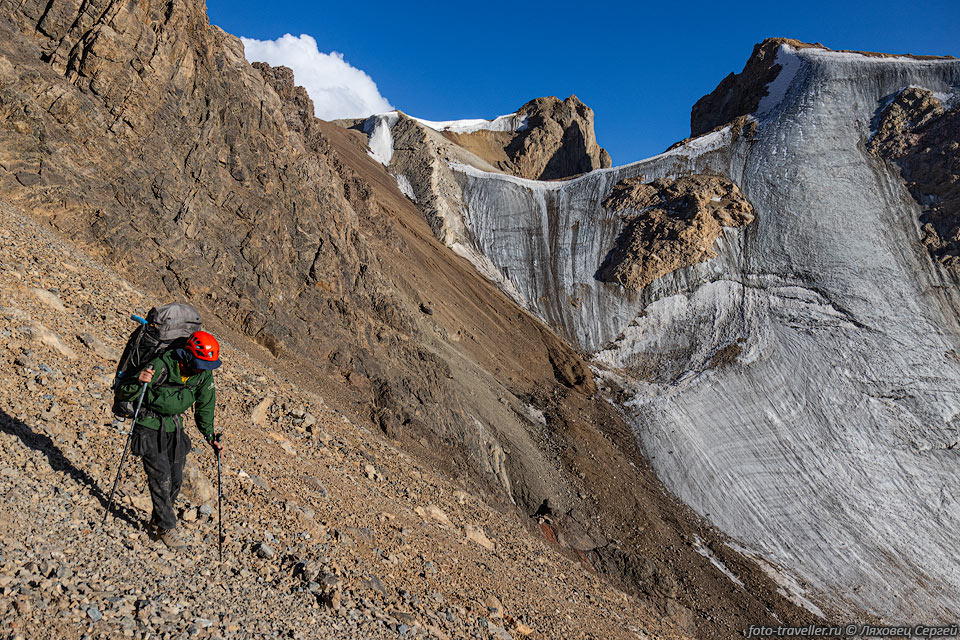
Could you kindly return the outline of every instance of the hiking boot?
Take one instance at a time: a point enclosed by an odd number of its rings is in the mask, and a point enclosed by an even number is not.
[[[180,537],[177,528],[164,530],[158,530],[158,537],[167,547],[174,550],[183,548],[186,546]]]

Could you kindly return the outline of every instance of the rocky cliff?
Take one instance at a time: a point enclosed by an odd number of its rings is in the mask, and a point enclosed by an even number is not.
[[[448,159],[456,158],[478,167],[530,179],[547,180],[564,179],[596,169],[611,167],[611,157],[598,144],[594,132],[594,111],[572,94],[562,101],[554,97],[537,98],[521,106],[516,112],[489,120],[458,120],[437,122],[411,117],[400,112],[374,115],[367,119],[337,121],[341,125],[363,131],[369,135],[371,147],[378,159],[386,165],[392,165],[394,150],[411,148],[394,138],[404,135],[402,129],[394,133],[393,129],[398,122],[415,122],[444,152]]]
[[[951,532],[960,527],[960,513],[953,498],[960,490],[960,463],[955,456],[960,380],[960,302],[952,269],[955,235],[956,104],[960,93],[960,61],[833,51],[814,45],[773,39],[759,45],[741,75],[732,75],[693,108],[692,138],[653,158],[557,183],[524,180],[461,163],[450,165],[463,198],[448,208],[460,211],[465,236],[528,309],[590,355],[599,386],[621,384],[620,404],[658,474],[672,491],[740,543],[737,548],[782,568],[770,570],[799,601],[816,613],[816,596],[850,616],[869,612],[891,621],[925,619],[949,622],[960,612],[960,584]],[[721,175],[738,187],[756,220],[748,224],[722,221],[718,235],[699,236],[715,256],[689,245],[705,262],[674,261],[645,273],[672,246],[663,226],[669,205],[648,219],[619,211],[624,197],[647,209],[665,200],[652,190],[704,174]]]
[[[960,105],[949,109],[930,91],[919,87],[908,87],[899,92],[877,115],[875,132],[867,147],[877,156],[894,162],[899,169],[908,189],[922,209],[920,219],[924,242],[933,256],[946,266],[956,268],[960,262],[960,151]]]
[[[754,46],[752,54],[739,74],[731,73],[721,81],[714,91],[700,99],[691,109],[691,135],[697,137],[714,129],[731,123],[742,117],[762,112],[764,98],[771,98],[784,87],[774,84],[784,69],[783,61],[777,57],[782,46],[787,46],[794,50],[810,48],[826,51],[831,50],[818,43],[812,44],[786,38],[769,38]],[[841,50],[835,53],[850,53],[861,56],[882,59],[900,58],[920,60],[953,59],[950,57],[904,55],[898,56],[883,53]],[[792,69],[788,69],[780,82],[787,84],[792,80]]]
[[[562,179],[600,168],[611,167],[611,159],[608,153],[598,145],[594,131],[594,112],[575,96],[571,95],[562,101],[554,97],[537,98],[523,105],[515,114],[523,124],[514,132],[496,132],[483,129],[467,133],[445,130],[444,135],[459,145],[475,153],[504,172],[524,178],[544,180]]]
[[[208,24],[201,2],[0,2],[0,201],[38,218],[157,299],[184,298],[202,309],[210,327],[255,357],[266,381],[282,375],[304,390],[316,392],[351,420],[371,428],[515,518],[514,522],[547,539],[551,547],[644,599],[656,611],[697,636],[726,637],[757,621],[806,620],[809,615],[778,593],[774,583],[662,489],[617,410],[606,400],[613,386],[596,387],[592,372],[577,352],[438,241],[395,175],[367,154],[367,136],[314,119],[308,98],[286,70],[247,64],[239,40]],[[530,134],[516,157],[542,176],[584,170],[605,162],[583,128],[589,113],[572,100],[540,106],[561,119],[560,145]],[[90,318],[104,323],[109,312],[125,318],[127,300],[102,287],[100,296],[116,305]],[[10,411],[11,418],[30,429],[32,403]],[[243,432],[257,443],[244,454],[255,457],[269,436],[255,429]],[[446,175],[454,194],[471,187],[460,171]],[[727,567],[736,567],[742,587],[730,588]],[[83,374],[74,363],[66,372],[75,379]],[[116,433],[98,433],[99,447]],[[61,287],[39,278],[37,287]],[[8,428],[18,439],[23,426]]]
[[[817,46],[781,38],[772,38],[756,45],[743,70],[738,74],[731,73],[709,94],[701,98],[691,109],[691,136],[700,136],[718,127],[726,125],[740,117],[749,115],[757,111],[762,99],[768,95],[768,87],[777,77],[784,67],[776,62],[777,53],[781,45],[785,44],[797,48]]]
[[[638,178],[629,178],[615,185],[611,194],[602,204],[605,208],[621,212],[634,212],[625,220],[623,229],[597,271],[596,280],[618,284],[629,289],[640,290],[664,275],[717,257],[714,246],[724,228],[737,228],[754,220],[752,207],[737,186],[724,177],[707,175],[689,175],[674,180],[660,179],[647,184]]]

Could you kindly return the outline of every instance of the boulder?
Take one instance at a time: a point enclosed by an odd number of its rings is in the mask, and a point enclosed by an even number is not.
[[[188,455],[183,472],[182,494],[195,504],[202,504],[214,501],[217,497],[217,492],[216,488],[213,484],[203,473],[192,455]]]

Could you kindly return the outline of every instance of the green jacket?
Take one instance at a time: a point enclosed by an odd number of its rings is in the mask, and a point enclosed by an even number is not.
[[[183,382],[180,370],[180,363],[171,351],[167,351],[151,361],[145,368],[154,368],[154,377],[147,385],[146,392],[137,424],[153,430],[159,430],[162,422],[167,432],[172,432],[182,425],[182,415],[192,406],[194,410],[196,425],[208,441],[214,434],[215,390],[212,371],[202,371]],[[120,385],[119,392],[121,399],[136,402],[144,385],[134,377],[130,382]],[[161,375],[164,367],[167,373]]]

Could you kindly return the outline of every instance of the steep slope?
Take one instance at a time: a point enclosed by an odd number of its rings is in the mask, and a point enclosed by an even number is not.
[[[238,40],[206,25],[202,4],[85,5],[75,17],[51,22],[70,5],[4,7],[26,36],[6,31],[5,99],[3,196],[45,217],[153,289],[187,297],[294,365],[311,371],[316,367],[349,386],[344,396],[394,435],[431,449],[453,468],[474,468],[474,482],[491,490],[502,483],[486,459],[500,448],[480,425],[504,422],[492,375],[479,385],[461,372],[473,363],[470,348],[516,373],[538,362],[549,372],[547,344],[575,356],[535,324],[521,321],[516,339],[537,347],[528,352],[511,348],[510,341],[484,337],[485,326],[503,326],[517,311],[430,240],[409,202],[366,163],[367,181],[348,165],[350,141],[333,150],[343,132],[314,119],[290,75],[247,66]],[[473,454],[443,446],[445,440],[477,444]],[[464,397],[476,395],[478,386],[486,389],[483,398],[464,408]],[[466,355],[448,345],[470,342]],[[511,419],[522,439],[519,416]],[[460,363],[454,372],[445,357]],[[532,449],[528,441],[512,445]]]
[[[550,543],[446,480],[271,367],[268,358],[245,353],[232,342],[224,344],[224,366],[217,372],[219,428],[224,431],[223,490],[224,562],[217,562],[217,496],[215,463],[206,445],[190,454],[185,498],[178,505],[188,552],[171,553],[141,529],[151,507],[139,459],[128,457],[118,493],[118,516],[99,528],[128,427],[111,421],[105,384],[131,324],[121,310],[144,311],[154,299],[9,206],[0,205],[0,492],[4,506],[0,526],[0,627],[5,637],[55,640],[118,637],[273,638],[555,638],[686,638],[636,598],[626,596],[572,560],[552,552]],[[199,434],[189,425],[188,434],[200,446]]]
[[[929,255],[921,240],[928,215],[949,256],[954,236],[950,182],[936,179],[956,166],[951,117],[904,125],[908,136],[890,150],[899,167],[881,162],[865,148],[890,101],[912,85],[939,97],[950,111],[960,87],[960,61],[832,52],[816,46],[777,40],[761,44],[741,75],[728,78],[693,110],[693,134],[703,134],[643,162],[591,173],[563,183],[533,182],[460,165],[452,166],[463,200],[448,207],[461,211],[465,234],[530,310],[593,356],[602,385],[616,381],[624,386],[623,407],[658,474],[672,491],[751,551],[802,576],[834,606],[849,613],[867,610],[892,621],[925,619],[949,622],[960,612],[960,569],[955,558],[953,534],[960,525],[960,463],[955,454],[960,381],[958,299],[955,277]],[[627,225],[644,211],[619,211],[604,204],[619,186],[707,173],[728,176],[751,204],[757,220],[739,229],[725,227],[714,248],[718,257],[666,273],[638,291],[598,281],[597,271]],[[904,187],[901,172],[932,213],[924,214]]]
[[[238,40],[207,24],[202,2],[0,2],[0,200],[48,223],[155,298],[181,298],[198,305],[219,333],[358,423],[377,428],[411,454],[548,539],[554,551],[576,559],[646,601],[659,614],[701,637],[731,637],[750,623],[812,619],[778,593],[774,582],[723,543],[723,538],[662,489],[621,418],[580,356],[545,326],[506,297],[436,239],[414,204],[400,192],[396,179],[368,154],[364,135],[313,119],[309,100],[286,70],[248,66]]]

